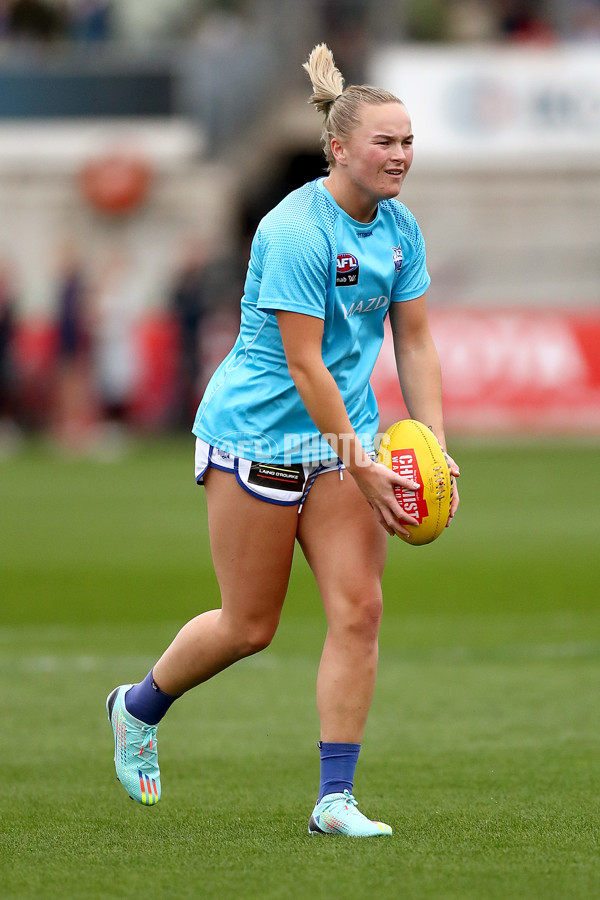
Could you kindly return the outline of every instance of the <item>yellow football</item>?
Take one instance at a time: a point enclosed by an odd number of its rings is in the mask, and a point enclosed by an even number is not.
[[[419,491],[411,491],[395,485],[394,490],[398,501],[406,513],[418,520],[418,526],[406,525],[409,536],[396,532],[401,539],[412,545],[423,545],[434,541],[443,531],[448,520],[452,496],[452,481],[447,461],[441,445],[431,430],[421,423],[412,419],[405,419],[394,424],[383,434],[378,453],[378,461],[402,476],[411,478],[420,485]]]

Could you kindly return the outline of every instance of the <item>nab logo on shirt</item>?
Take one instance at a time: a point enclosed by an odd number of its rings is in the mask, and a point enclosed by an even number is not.
[[[337,258],[336,281],[336,286],[340,286],[357,285],[359,277],[359,263],[357,258],[351,254],[338,254]]]

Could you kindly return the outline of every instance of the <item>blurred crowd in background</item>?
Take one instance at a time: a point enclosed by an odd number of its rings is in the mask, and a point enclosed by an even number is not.
[[[212,179],[231,208],[228,222],[214,229],[218,240],[206,241],[206,229],[195,230],[176,195],[174,168],[157,163],[155,199],[145,207],[142,197],[128,208],[82,212],[86,201],[73,190],[78,171],[60,173],[50,151],[31,166],[26,152],[21,169],[13,158],[3,163],[0,137],[0,190],[12,191],[10,203],[0,199],[0,456],[18,451],[28,435],[45,435],[58,450],[73,455],[93,453],[108,459],[123,451],[135,429],[189,430],[201,390],[235,334],[251,236],[261,215],[286,192],[322,172],[317,120],[310,120],[311,146],[292,155],[288,169],[274,183],[268,170],[273,164],[269,127],[255,128],[259,110],[268,113],[286,89],[291,46],[294,60],[292,84],[307,94],[300,62],[316,40],[328,41],[348,82],[367,80],[367,62],[379,44],[545,48],[576,43],[600,47],[600,0],[220,0],[0,0],[0,124],[58,122],[59,129],[73,115],[82,123],[88,99],[91,119],[112,112],[121,121],[143,115],[188,118],[203,136],[204,157],[181,160],[179,176],[183,185],[195,165],[207,185]],[[566,95],[554,106],[543,96],[538,112],[579,116],[582,111]],[[263,186],[253,192],[255,173],[240,167],[252,158],[263,157]],[[62,204],[59,220],[73,225],[68,237],[57,237],[49,210]],[[162,257],[159,280],[148,288],[153,257]],[[168,247],[160,245],[159,219],[169,217]],[[129,47],[145,48],[136,66],[128,70]],[[479,114],[486,120],[489,98],[472,95]],[[26,247],[36,216],[40,227],[35,246]],[[445,273],[460,270],[455,251]],[[471,192],[483,190],[475,169]],[[586,101],[585,113],[592,122],[595,107]],[[29,153],[32,138],[22,134],[23,146]],[[126,91],[130,75],[139,93]],[[77,90],[64,90],[82,74]],[[43,301],[35,284],[44,282]],[[474,228],[480,214],[474,200]],[[239,165],[238,182],[230,176]],[[206,205],[205,220],[215,207]]]
[[[220,258],[209,253],[202,240],[192,236],[183,238],[164,298],[153,315],[148,313],[149,298],[144,296],[134,260],[116,244],[91,264],[82,248],[72,239],[57,248],[53,286],[53,307],[36,328],[19,329],[19,286],[10,259],[0,259],[0,457],[20,450],[26,435],[44,433],[57,451],[70,455],[89,454],[108,461],[128,449],[133,430],[189,431],[201,390],[228,347],[239,321],[239,306],[244,276],[240,258]]]
[[[132,0],[0,0],[0,35],[8,40],[73,41],[102,41],[121,38],[139,40],[159,38],[181,38],[207,27],[217,27],[226,20],[236,19],[242,22],[255,5],[244,0],[172,0],[162,3],[141,3]],[[562,39],[600,39],[600,3],[596,0],[475,0],[397,0],[391,5],[396,7],[403,30],[402,38],[415,41],[446,41],[512,40],[544,43]],[[356,0],[325,0],[308,6],[317,7],[325,25],[335,31],[336,25],[350,19],[355,30],[368,29],[366,5]]]

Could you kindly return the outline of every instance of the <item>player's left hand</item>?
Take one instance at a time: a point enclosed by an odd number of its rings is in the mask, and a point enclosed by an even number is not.
[[[446,459],[450,470],[452,490],[452,498],[448,520],[446,524],[446,528],[450,525],[459,505],[459,494],[456,480],[460,475],[460,469],[454,460],[445,452]]]

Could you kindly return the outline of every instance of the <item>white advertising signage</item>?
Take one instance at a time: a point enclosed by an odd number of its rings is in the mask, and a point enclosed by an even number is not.
[[[419,161],[452,167],[529,167],[553,169],[576,166],[600,168],[600,45],[564,45],[551,48],[483,47],[422,48],[394,45],[380,47],[371,60],[368,81],[393,92],[404,101],[412,118]]]

